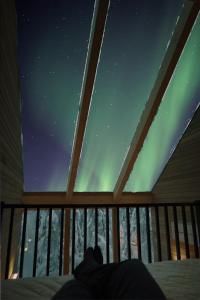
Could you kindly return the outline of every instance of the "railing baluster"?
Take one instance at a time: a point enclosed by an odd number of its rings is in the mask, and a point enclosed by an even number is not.
[[[148,255],[148,262],[150,263],[152,262],[151,249],[151,243],[150,234],[150,230],[149,215],[149,208],[147,207],[145,207],[146,219],[146,223],[147,239]]]
[[[7,252],[6,260],[5,271],[5,279],[7,279],[9,275],[9,267],[10,263],[11,249],[12,238],[13,228],[14,213],[14,209],[12,206],[11,211],[10,220],[9,233],[8,237]]]
[[[98,244],[98,209],[99,208],[95,207],[95,246],[99,245]]]
[[[152,262],[152,252],[150,222],[150,209],[155,208],[155,221],[157,242],[158,260],[162,260],[161,237],[159,211],[159,207],[163,207],[164,211],[163,217],[165,222],[166,245],[167,249],[168,259],[172,259],[171,249],[170,228],[168,211],[168,207],[172,207],[174,226],[177,259],[181,259],[180,243],[178,217],[179,207],[182,214],[183,230],[185,245],[186,258],[191,258],[191,251],[189,242],[188,223],[188,217],[186,213],[187,207],[190,208],[192,229],[193,235],[195,256],[199,257],[197,230],[197,220],[194,209],[196,204],[182,203],[165,204],[161,203],[152,205],[148,204],[130,205],[128,207],[124,204],[120,205],[111,205],[110,207],[115,210],[115,238],[116,260],[121,261],[120,230],[120,208],[126,208],[127,248],[128,259],[131,259],[130,206],[136,208],[136,226],[138,258],[142,260],[141,235],[141,226],[140,222],[141,214],[141,207],[145,208],[147,246],[148,256],[148,262]],[[24,208],[24,216],[22,229],[21,248],[19,263],[19,277],[23,277],[24,259],[24,252],[26,241],[27,221],[28,215],[28,209],[37,209],[35,228],[34,255],[33,260],[33,277],[35,277],[37,272],[37,259],[39,232],[40,220],[40,209],[48,209],[49,212],[47,251],[46,276],[50,275],[50,270],[52,227],[52,218],[53,208],[61,210],[61,222],[59,248],[59,275],[63,275],[63,254],[64,248],[63,244],[64,232],[64,214],[66,207],[70,207],[73,213],[72,224],[72,272],[74,271],[75,263],[75,250],[76,218],[76,206],[72,204],[68,206],[64,205],[59,206],[53,205],[48,206],[42,205],[20,205],[14,206],[5,204],[5,209],[11,208],[9,227],[5,273],[5,278],[8,278],[10,270],[9,271],[12,244],[15,208]],[[105,262],[110,263],[110,255],[109,206],[98,205],[80,205],[79,209],[83,209],[84,215],[84,253],[87,247],[87,209],[95,209],[95,214],[94,218],[95,226],[95,245],[98,245],[98,234],[99,228],[98,219],[99,209],[105,207],[106,237],[106,257]]]
[[[48,232],[48,238],[47,253],[47,260],[46,271],[46,275],[49,276],[50,265],[50,261],[51,247],[51,233],[52,217],[52,208],[50,208],[49,211],[49,217]]]
[[[37,257],[38,243],[39,227],[40,210],[38,207],[37,209],[36,220],[35,233],[35,237],[34,250],[34,254],[33,269],[33,277],[37,276],[36,275],[37,263]]]
[[[179,261],[181,257],[180,253],[180,249],[179,234],[178,226],[177,217],[177,207],[175,206],[173,206],[173,210],[174,222],[175,233],[176,247],[177,258]]]
[[[194,214],[193,205],[190,205],[191,219],[192,225],[193,239],[194,243],[194,247],[195,257],[198,258],[199,258],[198,243],[197,236],[196,227]]]
[[[197,230],[197,234],[199,242],[199,248],[200,246],[200,200],[196,200],[198,201],[194,201],[193,205],[194,205],[193,207],[195,208],[196,218]]]
[[[110,208],[106,207],[106,262],[108,263],[110,262],[109,247],[109,209]]]
[[[126,213],[127,229],[127,245],[128,255],[128,259],[131,259],[131,249],[130,234],[130,218],[129,207],[126,207]]]
[[[73,208],[72,224],[72,272],[74,271],[75,263],[75,226],[76,210],[77,209]]]
[[[87,248],[87,208],[84,208],[84,254]]]
[[[2,225],[3,218],[4,204],[3,200],[2,202],[1,200],[1,223]]]
[[[184,234],[185,248],[186,258],[190,258],[190,253],[189,249],[188,236],[187,226],[186,217],[185,206],[182,206],[182,212],[183,228]]]
[[[24,211],[23,225],[22,234],[21,248],[20,259],[19,276],[20,279],[23,275],[23,269],[24,257],[25,243],[26,233],[27,217],[27,208],[25,208]]]
[[[119,208],[118,206],[116,211],[117,227],[117,248],[118,258],[118,262],[122,261],[121,260],[120,245],[120,230],[119,215]]]
[[[65,207],[64,210],[64,233],[63,250],[63,262],[64,260],[63,267],[63,275],[67,275],[69,273],[70,267],[70,244],[71,238],[70,240],[71,226],[71,214],[72,210],[68,208]]]
[[[166,235],[167,246],[168,260],[171,260],[171,250],[170,235],[169,226],[168,211],[168,206],[164,206],[165,218]]]
[[[162,260],[161,247],[160,231],[159,213],[159,211],[158,206],[155,206],[155,211],[156,223],[156,227],[157,243],[158,259],[158,261],[161,261]]]
[[[60,251],[59,256],[59,276],[61,276],[63,272],[62,269],[63,253],[63,240],[64,224],[64,208],[62,208],[61,211],[60,229],[60,249],[59,253]]]
[[[140,261],[142,257],[141,252],[141,241],[140,226],[140,215],[139,208],[137,205],[136,210],[136,215],[137,231],[137,243],[138,255],[138,259],[140,259]]]

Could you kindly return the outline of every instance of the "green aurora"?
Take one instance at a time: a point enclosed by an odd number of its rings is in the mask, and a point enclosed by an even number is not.
[[[70,162],[75,123],[78,114],[80,93],[94,3],[94,1],[60,1],[58,6],[52,1],[39,2],[18,0],[19,54],[22,100],[24,169],[25,191],[66,191],[67,175]],[[113,191],[116,182],[129,146],[135,131],[142,112],[154,83],[183,2],[182,0],[148,1],[131,1],[127,0],[119,1],[112,0],[110,6],[93,95],[75,187],[75,191]],[[155,182],[162,171],[177,142],[182,134],[198,103],[199,97],[200,72],[198,66],[198,59],[200,55],[199,37],[200,33],[199,17],[178,65],[175,73],[145,142],[126,187],[126,191],[140,191],[151,190]]]
[[[82,154],[75,190],[78,191],[113,191],[118,176],[130,143],[133,136],[146,101],[156,78],[159,66],[165,53],[167,43],[175,24],[176,19],[169,24],[169,15],[165,15],[167,27],[163,22],[159,34],[159,42],[148,40],[148,35],[146,41],[149,46],[148,57],[141,57],[141,51],[144,56],[146,54],[144,50],[145,46],[141,41],[136,31],[120,32],[129,42],[129,47],[132,48],[126,60],[121,53],[124,50],[117,48],[117,40],[114,54],[112,55],[119,58],[116,64],[113,59],[108,63],[108,55],[110,47],[109,40],[119,28],[112,28],[112,12],[110,12],[110,19],[108,19],[107,30],[104,41],[93,98]],[[165,101],[164,116],[170,110],[170,117],[160,119],[160,111],[158,115],[160,122],[153,126],[154,130],[153,135],[153,142],[148,143],[148,147],[145,145],[144,149],[146,149],[140,164],[138,160],[134,170],[134,178],[138,178],[136,179],[133,186],[133,179],[132,175],[126,190],[131,191],[147,191],[151,189],[153,184],[162,170],[169,156],[171,144],[176,136],[180,126],[185,119],[184,113],[193,100],[192,95],[198,85],[193,82],[198,81],[197,66],[197,54],[193,55],[192,61],[188,65],[188,53],[187,57],[181,65],[181,70],[185,68],[184,76],[182,71],[177,75],[178,79],[175,89],[179,84],[178,94],[181,99],[177,100],[171,111],[170,106],[172,105],[169,101]],[[185,93],[187,86],[184,87],[186,78],[192,75],[193,80],[189,90]],[[165,139],[162,146],[156,149],[160,143],[160,138],[164,133]],[[192,36],[193,43],[197,43],[197,35],[195,30]],[[144,19],[140,19],[138,25],[141,28]],[[192,48],[190,40],[187,47]],[[148,28],[144,28],[144,34],[147,29]],[[167,128],[166,121],[169,122]],[[123,45],[122,41],[119,45]],[[188,51],[185,51],[185,56]],[[127,61],[129,65],[128,69]]]
[[[200,57],[200,16],[198,15],[196,22],[177,65],[172,78],[164,96],[158,112],[149,131],[144,143],[142,150],[139,155],[135,165],[124,190],[133,192],[146,191],[151,191],[155,183],[175,148],[182,135],[189,123],[194,113],[200,102],[200,67],[199,63]]]

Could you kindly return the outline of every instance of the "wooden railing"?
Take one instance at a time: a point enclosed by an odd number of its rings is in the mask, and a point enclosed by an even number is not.
[[[29,211],[35,211],[34,233],[32,274],[33,277],[37,276],[38,243],[40,224],[40,215],[44,210],[48,214],[47,237],[47,252],[42,254],[46,260],[44,274],[48,276],[50,275],[52,232],[52,214],[54,210],[59,210],[60,215],[59,230],[59,242],[56,247],[59,247],[58,275],[64,275],[64,270],[63,265],[66,264],[70,265],[70,270],[73,271],[76,265],[75,259],[76,235],[76,222],[79,222],[77,215],[78,210],[82,212],[83,217],[81,225],[83,236],[83,240],[82,255],[88,246],[88,212],[93,209],[94,215],[94,219],[93,223],[94,231],[94,244],[92,246],[99,244],[99,224],[98,222],[100,209],[104,209],[105,240],[104,263],[113,261],[111,254],[112,247],[117,247],[118,262],[125,259],[137,258],[149,263],[163,260],[180,259],[194,257],[199,258],[200,253],[199,248],[199,212],[200,204],[198,203],[170,203],[126,204],[78,205],[11,205],[2,204],[2,211],[3,217],[6,211],[10,210],[9,227],[6,245],[1,245],[7,249],[5,265],[4,279],[10,278],[11,247],[12,241],[16,237],[12,235],[15,224],[14,217],[17,210],[22,212],[21,234],[17,268],[17,273],[19,278],[23,277],[26,236],[28,217]],[[109,232],[111,227],[111,223],[110,213],[114,207],[116,210],[117,226],[116,235],[117,245],[112,244],[112,239]],[[66,261],[66,257],[63,255],[65,244],[65,226],[70,227],[70,242],[67,247],[70,247],[71,253],[70,260]],[[71,214],[70,221],[67,225],[65,224],[66,214],[70,210]],[[122,254],[122,241],[126,248],[125,258]],[[132,239],[133,233],[133,221],[135,225],[134,230],[134,243]],[[126,236],[121,236],[122,229],[126,232]],[[137,250],[133,253],[133,247]],[[146,254],[144,257],[144,250]]]

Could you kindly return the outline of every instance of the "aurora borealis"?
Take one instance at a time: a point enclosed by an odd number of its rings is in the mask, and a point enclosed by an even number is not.
[[[22,102],[23,146],[24,170],[24,183],[26,191],[57,191],[65,189],[73,139],[75,124],[79,103],[79,98],[86,55],[93,9],[94,5],[94,1],[76,1],[77,5],[73,1],[51,1],[47,0],[41,1],[35,1],[17,0],[18,26],[18,53],[19,59]]]
[[[17,0],[18,26],[18,50],[22,103],[23,145],[25,191],[65,191],[76,119],[78,113],[80,93],[94,3],[90,0],[33,1]],[[152,88],[182,5],[182,0],[148,1],[116,0],[111,2],[95,85],[77,177],[75,191],[113,191],[119,173],[145,104]],[[200,74],[198,68],[200,24],[198,20],[172,80],[164,98],[158,114],[127,185],[125,190],[132,191],[141,191],[150,190],[157,179],[169,157],[170,152],[176,143],[198,103],[200,93],[198,89]],[[160,142],[162,136],[166,136],[161,147]]]
[[[157,114],[149,131],[144,143],[143,148],[139,155],[133,170],[126,185],[125,190],[134,192],[141,191],[151,191],[159,176],[176,147],[178,142],[182,136],[200,102],[200,70],[199,66],[200,50],[200,16],[198,15],[196,22],[177,65],[168,87],[162,101]]]
[[[84,144],[75,187],[75,191],[113,191],[118,176],[126,153],[135,131],[149,94],[157,75],[158,70],[165,52],[166,46],[174,28],[177,17],[181,7],[181,2],[174,4],[169,1],[165,1],[161,4],[156,1],[151,2],[143,1],[117,1],[110,8],[96,81]]]

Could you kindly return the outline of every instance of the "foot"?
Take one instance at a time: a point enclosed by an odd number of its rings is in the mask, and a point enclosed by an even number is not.
[[[90,260],[93,259],[91,260],[95,259],[94,251],[92,247],[88,247],[85,252],[84,255],[84,260]]]
[[[77,279],[84,274],[89,272],[90,271],[94,269],[98,266],[98,264],[94,255],[94,251],[92,247],[89,247],[85,252],[83,261],[77,266],[73,272],[73,273]]]
[[[103,264],[103,256],[101,250],[101,249],[97,244],[94,248],[94,252],[93,250],[94,254],[94,257],[98,264]]]

